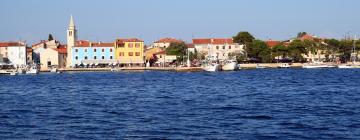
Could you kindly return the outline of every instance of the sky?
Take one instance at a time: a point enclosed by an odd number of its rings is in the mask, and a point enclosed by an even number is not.
[[[109,42],[113,41],[117,38],[139,38],[143,40],[148,44],[161,38],[168,37],[176,38],[191,42],[191,38],[220,38],[231,37],[242,31],[247,31],[254,35],[256,38],[264,40],[270,39],[275,40],[283,40],[295,37],[298,32],[304,31],[316,36],[328,38],[342,38],[346,36],[360,35],[360,20],[359,16],[360,10],[360,0],[1,0],[0,17],[0,41],[13,41],[24,40],[29,44],[35,43],[48,38],[48,34],[52,34],[56,40],[60,40],[62,44],[66,44],[66,30],[69,23],[70,15],[74,15],[74,19],[78,33],[78,38],[84,40]]]

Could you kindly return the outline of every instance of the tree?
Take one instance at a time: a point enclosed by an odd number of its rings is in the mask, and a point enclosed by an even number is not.
[[[270,62],[271,58],[271,51],[265,42],[260,40],[255,40],[247,47],[248,57],[252,58],[256,58],[261,60],[263,62]]]
[[[233,53],[229,53],[228,55],[229,59],[234,59],[239,63],[240,63],[245,60],[246,60],[246,58],[245,54],[241,53],[231,52]]]
[[[49,34],[48,39],[48,41],[51,41],[55,39],[53,37],[52,34]]]
[[[300,32],[297,34],[297,38],[300,38],[308,34],[306,33],[308,32]]]
[[[177,61],[180,62],[183,60],[186,54],[187,46],[184,42],[178,43],[179,42],[176,42],[172,43],[168,46],[170,47],[165,48],[167,49],[165,50],[167,55],[176,55],[177,57]]]
[[[295,62],[303,62],[304,60],[303,56],[302,55],[302,54],[306,54],[307,52],[305,46],[301,40],[296,40],[292,41],[289,45],[288,49],[289,55],[293,60]]]
[[[273,53],[273,58],[280,56],[283,58],[285,58],[287,56],[288,52],[288,48],[282,44],[278,44],[280,45],[277,45],[272,48],[271,49],[272,55]]]
[[[249,57],[247,56],[248,54],[248,46],[255,40],[254,36],[250,34],[251,33],[244,31],[246,32],[239,32],[235,37],[234,35],[233,40],[235,43],[242,44],[244,45],[245,53],[246,57]]]

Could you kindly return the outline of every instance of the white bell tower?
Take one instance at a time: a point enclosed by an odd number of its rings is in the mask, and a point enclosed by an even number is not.
[[[77,32],[74,22],[73,17],[71,14],[69,26],[67,30],[67,60],[66,67],[69,68],[72,66],[73,57],[72,54],[72,50],[75,45],[76,45],[77,37]]]

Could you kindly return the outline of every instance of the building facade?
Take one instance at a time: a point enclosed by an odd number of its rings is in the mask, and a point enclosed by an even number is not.
[[[118,59],[118,63],[127,66],[135,66],[133,65],[139,66],[143,66],[144,64],[144,43],[142,40],[134,38],[130,39],[117,39],[115,45],[116,53],[115,57],[117,61]]]
[[[183,43],[184,41],[179,40],[172,38],[163,38],[157,41],[152,44],[151,48],[163,48],[165,49],[170,46],[171,43]]]
[[[114,53],[115,55],[114,43],[101,43],[103,42],[94,43],[89,41],[79,40],[81,41],[77,41],[77,43],[73,48],[71,53],[73,56],[71,57],[75,59],[72,60],[72,67],[76,66],[85,65],[91,65],[106,64],[110,64],[114,63],[115,58]]]
[[[2,55],[3,59],[4,62],[10,64],[14,65],[16,67],[22,67],[26,66],[27,62],[26,58],[26,44],[23,42],[0,42],[0,54]]]
[[[239,45],[238,43],[234,43],[232,39],[230,38],[208,38],[204,39],[193,39],[193,43],[194,47],[198,53],[204,54],[207,57],[211,57],[209,58],[214,59],[223,60],[230,59],[229,56],[230,53],[243,53],[244,51],[243,45]]]

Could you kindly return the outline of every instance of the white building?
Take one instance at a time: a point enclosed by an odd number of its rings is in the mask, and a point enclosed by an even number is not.
[[[22,42],[0,42],[0,53],[2,56],[5,62],[9,64],[13,64],[16,68],[17,67],[25,66],[27,61],[26,60],[26,44]]]
[[[243,53],[244,51],[244,45],[239,45],[238,43],[234,43],[232,39],[230,38],[207,38],[205,39],[193,39],[193,43],[194,47],[197,51],[197,52],[201,54],[205,54],[206,57],[210,57],[214,59],[223,60],[229,59],[228,57],[230,53]]]
[[[163,38],[153,43],[150,48],[163,48],[165,49],[170,46],[171,43],[183,43],[184,41],[179,40],[172,38]]]

